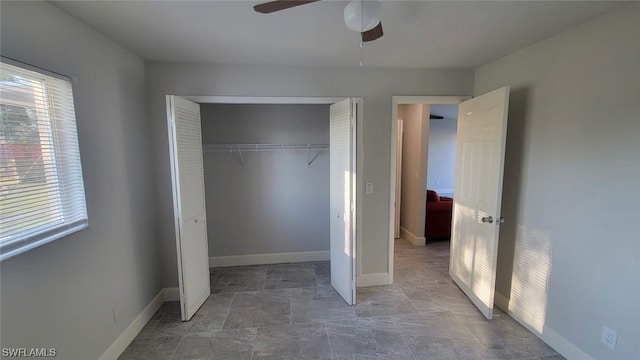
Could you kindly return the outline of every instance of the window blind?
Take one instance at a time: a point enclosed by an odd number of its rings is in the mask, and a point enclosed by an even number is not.
[[[77,135],[72,86],[68,78],[2,58],[0,65],[0,261],[87,227],[88,223],[83,180]]]

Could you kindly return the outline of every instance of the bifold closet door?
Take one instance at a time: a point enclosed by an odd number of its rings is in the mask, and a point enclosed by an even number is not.
[[[451,241],[450,272],[452,278],[478,308],[488,319],[492,318],[494,300],[499,232],[501,220],[501,204],[506,137],[509,88],[505,87],[466,101],[460,104],[457,137],[456,166],[453,221]]]
[[[204,181],[200,109],[200,105],[179,97],[167,95],[167,107],[174,213],[180,297],[182,320],[187,321],[191,319],[210,294],[209,270]]]
[[[357,104],[351,99],[346,99],[330,106],[330,250],[331,284],[349,305],[354,305],[356,301],[355,272],[355,173],[356,159],[355,146],[356,142],[355,131]]]

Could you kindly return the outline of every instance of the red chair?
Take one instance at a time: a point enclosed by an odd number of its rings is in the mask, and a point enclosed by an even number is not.
[[[431,190],[427,190],[426,214],[425,225],[425,236],[427,240],[440,239],[449,239],[451,235],[452,209],[453,203],[453,199],[446,197],[440,197],[436,191]]]

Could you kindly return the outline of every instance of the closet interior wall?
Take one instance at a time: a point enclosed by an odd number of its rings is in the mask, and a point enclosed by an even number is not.
[[[204,151],[204,161],[209,251],[213,266],[221,263],[215,259],[222,257],[238,257],[269,254],[325,252],[328,260],[329,240],[329,154],[326,150],[312,153],[313,162],[308,165],[308,152],[299,150],[283,150],[260,152],[242,152],[242,162],[239,152]],[[201,104],[202,132],[203,145],[212,144],[320,144],[329,142],[329,105],[247,104]]]

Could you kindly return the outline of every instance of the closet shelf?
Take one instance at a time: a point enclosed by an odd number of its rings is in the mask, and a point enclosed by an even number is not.
[[[216,152],[253,152],[276,151],[298,150],[313,151],[329,150],[329,143],[323,143],[321,144],[207,144],[203,145],[204,152],[208,152],[212,151]]]
[[[296,151],[303,150],[308,152],[308,159],[307,164],[310,166],[313,161],[318,157],[321,151],[329,150],[329,143],[322,143],[320,144],[207,144],[203,145],[203,152],[224,152],[231,153],[236,152],[239,154],[241,166],[245,166],[245,160],[242,152],[264,152],[287,151]],[[312,157],[311,151],[318,152]]]

